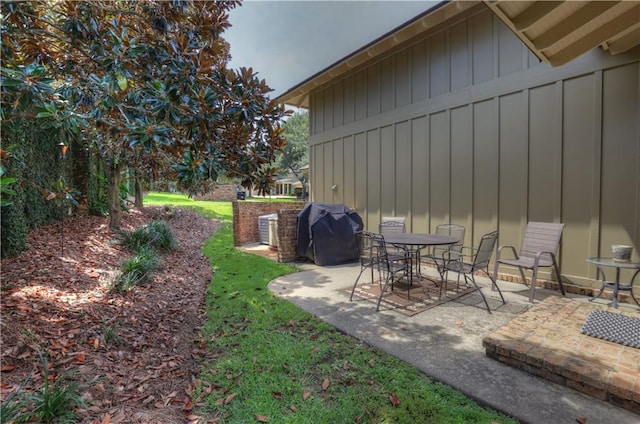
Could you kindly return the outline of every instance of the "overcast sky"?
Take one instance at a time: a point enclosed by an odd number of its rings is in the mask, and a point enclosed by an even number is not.
[[[273,89],[272,98],[286,91],[316,73],[435,5],[438,1],[273,1],[249,0],[230,12],[231,28],[222,35],[231,44],[232,61],[228,64],[230,68],[251,67]]]

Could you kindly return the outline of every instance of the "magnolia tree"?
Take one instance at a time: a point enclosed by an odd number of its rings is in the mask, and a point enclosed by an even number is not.
[[[57,142],[80,136],[101,155],[108,183],[108,199],[111,228],[120,226],[121,215],[118,189],[123,168],[131,167],[137,175],[171,170],[181,188],[193,194],[209,190],[220,174],[239,179],[244,187],[266,192],[273,183],[275,168],[270,165],[285,144],[281,122],[290,113],[268,96],[271,90],[251,69],[230,70],[226,68],[229,57],[229,44],[220,36],[229,27],[228,12],[241,4],[236,1],[97,1],[3,1],[1,5],[2,58],[1,79],[1,117],[4,122],[22,116],[45,118],[56,126]]]

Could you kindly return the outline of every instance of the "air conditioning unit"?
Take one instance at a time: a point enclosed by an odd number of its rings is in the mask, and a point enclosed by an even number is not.
[[[269,245],[275,247],[279,246],[278,245],[278,221],[277,214],[274,214],[276,215],[268,219],[269,227]]]
[[[277,221],[277,214],[269,214],[267,215],[263,215],[258,217],[259,225],[259,239],[260,243],[270,245],[270,239],[269,228],[270,230],[269,220],[275,218]]]

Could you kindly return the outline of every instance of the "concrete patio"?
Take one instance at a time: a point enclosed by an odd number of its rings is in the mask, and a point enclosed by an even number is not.
[[[593,396],[579,392],[579,385],[567,384],[567,377],[549,380],[524,371],[509,358],[508,365],[488,356],[518,357],[528,361],[519,349],[518,354],[512,355],[494,342],[504,341],[506,334],[525,334],[526,330],[520,327],[519,317],[546,314],[543,319],[563,323],[546,305],[569,300],[569,304],[606,307],[607,299],[590,303],[585,296],[569,295],[565,298],[550,290],[538,289],[534,306],[527,302],[529,292],[527,287],[519,283],[499,282],[508,304],[502,305],[488,286],[488,279],[479,279],[494,313],[488,314],[476,292],[409,317],[391,310],[375,311],[375,305],[368,301],[355,298],[351,303],[345,289],[353,284],[360,268],[358,263],[322,267],[307,263],[296,263],[302,271],[273,280],[268,286],[275,294],[292,302],[346,333],[399,358],[415,366],[433,379],[451,385],[482,404],[501,411],[525,423],[573,423],[584,417],[588,423],[637,423],[640,418],[636,413],[602,400],[613,386],[613,392],[637,399],[640,382],[632,375],[612,380],[604,373],[592,391],[581,390]],[[594,344],[620,345],[585,336]],[[639,376],[638,361],[626,363]],[[565,360],[574,373],[578,372],[575,361]],[[640,310],[637,306],[622,305],[633,313]],[[259,255],[261,248],[243,249]],[[629,348],[632,356],[640,349]],[[590,378],[575,379],[581,383]]]

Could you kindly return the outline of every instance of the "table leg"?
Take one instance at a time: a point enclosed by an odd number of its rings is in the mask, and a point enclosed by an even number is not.
[[[599,298],[603,292],[606,286],[606,276],[603,270],[598,266],[596,266],[597,271],[597,275],[596,277],[597,279],[600,275],[602,278],[602,285],[598,294],[594,297],[590,299],[589,300],[589,301],[593,301]]]
[[[616,266],[616,276],[614,284],[614,289],[612,305],[614,308],[618,308],[618,296],[619,290],[620,272],[620,268]]]

